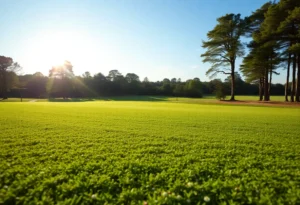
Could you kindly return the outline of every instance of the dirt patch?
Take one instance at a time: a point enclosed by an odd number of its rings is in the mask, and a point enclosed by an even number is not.
[[[250,105],[268,106],[285,107],[300,107],[300,102],[289,102],[271,101],[239,101],[240,100],[232,101],[226,100],[222,100],[220,101],[216,101],[217,103],[224,104],[233,104]]]

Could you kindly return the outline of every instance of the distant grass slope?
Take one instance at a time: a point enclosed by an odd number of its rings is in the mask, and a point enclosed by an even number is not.
[[[32,101],[39,102],[47,102],[48,100],[49,99],[45,99],[29,98],[24,98],[23,97],[22,102],[28,102]],[[19,98],[9,98],[4,100],[0,99],[0,103],[3,102],[21,102],[21,99]]]
[[[294,108],[230,106],[159,102],[136,102],[93,101],[76,103],[53,103],[49,102],[31,103],[0,103],[0,204],[91,204],[142,204],[146,202],[150,204],[201,204],[205,203],[218,204],[224,203],[251,204],[295,204],[300,201],[300,128],[299,123],[300,109]]]

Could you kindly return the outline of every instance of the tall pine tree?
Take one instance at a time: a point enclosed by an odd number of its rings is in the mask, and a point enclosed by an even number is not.
[[[228,14],[217,19],[218,23],[213,30],[209,31],[207,35],[208,39],[207,41],[203,41],[202,47],[206,49],[205,53],[200,56],[204,58],[202,62],[208,62],[212,64],[211,68],[205,73],[211,77],[221,73],[231,76],[231,96],[230,100],[235,100],[235,74],[236,70],[235,66],[236,58],[244,56],[244,49],[242,44],[239,38],[245,33],[245,23],[239,14]]]

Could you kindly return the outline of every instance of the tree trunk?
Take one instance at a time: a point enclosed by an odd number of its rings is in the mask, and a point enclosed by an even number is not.
[[[3,82],[2,69],[0,69],[0,96],[2,99],[3,95]]]
[[[268,72],[269,74],[268,69],[266,66],[265,70],[265,74],[264,79],[265,83],[264,81],[264,101],[269,101],[268,84],[268,79],[269,81],[268,76]]]
[[[259,101],[262,101],[263,99],[263,78],[260,78],[259,81]]]
[[[299,98],[300,92],[300,54],[298,54],[297,63],[297,68],[298,66],[297,71],[297,76],[296,91],[296,101],[299,102],[300,102],[300,96]]]
[[[292,80],[291,95],[291,102],[294,102],[294,99],[296,87],[296,56],[294,53],[293,58],[293,65],[292,76]]]
[[[7,99],[7,74],[5,70],[4,70],[2,74],[3,80],[3,85],[2,89],[3,95],[2,94],[3,99]]]
[[[289,101],[288,98],[289,82],[290,69],[291,59],[291,54],[289,54],[288,59],[287,74],[286,78],[285,93],[285,101],[287,102]]]
[[[62,83],[63,87],[64,87],[62,91],[64,91],[62,93],[64,101],[66,98],[67,100],[67,88],[68,86],[66,80],[67,80],[66,77],[63,76],[62,79]]]
[[[269,81],[268,92],[269,96],[268,98],[270,101],[270,92],[271,94],[270,90],[271,92],[272,77],[272,68],[271,68],[270,72],[270,76],[269,79],[270,77]]]
[[[262,91],[262,99],[263,101],[264,91],[264,77],[261,78],[262,82],[261,80],[262,84],[262,89],[261,87]]]
[[[23,91],[19,90],[20,94],[20,98],[21,102],[23,101],[22,92]]]
[[[233,61],[231,64],[231,96],[230,101],[235,101],[235,92],[234,94],[235,90],[235,66]]]
[[[261,101],[261,79],[259,79],[259,101]]]

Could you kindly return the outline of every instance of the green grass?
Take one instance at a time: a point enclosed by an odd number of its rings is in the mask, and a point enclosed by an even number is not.
[[[295,204],[300,202],[300,130],[299,122],[300,108],[231,106],[161,102],[90,101],[77,103],[59,102],[17,103],[0,103],[0,204],[141,204],[145,201],[150,204]]]

